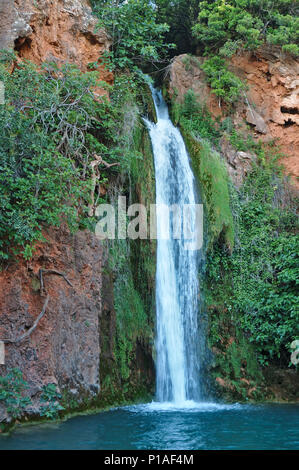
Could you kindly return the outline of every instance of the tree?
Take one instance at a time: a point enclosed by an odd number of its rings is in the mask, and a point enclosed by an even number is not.
[[[167,53],[171,46],[164,41],[164,35],[169,29],[167,23],[157,23],[157,13],[155,5],[149,0],[93,0],[94,13],[99,17],[98,27],[105,28],[108,32],[112,40],[111,51],[108,55],[112,65],[118,69],[139,67],[148,63],[155,63],[162,62],[166,57]]]
[[[34,241],[42,240],[42,226],[59,226],[63,220],[67,222],[71,230],[75,230],[89,223],[87,216],[92,174],[90,166],[94,153],[100,153],[104,158],[113,160],[114,155],[110,148],[115,146],[114,140],[117,126],[117,109],[103,96],[99,98],[94,91],[96,86],[105,85],[99,82],[97,72],[82,73],[74,66],[68,64],[59,68],[54,64],[43,64],[42,71],[32,64],[26,62],[20,63],[11,74],[8,65],[11,59],[4,54],[0,55],[0,79],[5,85],[6,103],[0,106],[0,142],[0,261],[20,253],[27,259],[31,258]]]
[[[199,3],[199,10],[198,20],[193,29],[193,33],[199,42],[205,46],[206,52],[220,52],[222,55],[229,56],[233,55],[240,47],[250,50],[254,50],[264,42],[280,45],[282,49],[295,55],[299,55],[298,37],[299,26],[298,9],[298,3],[294,0],[216,0],[212,2],[204,1]]]
[[[192,34],[192,28],[196,21],[199,13],[198,4],[198,0],[156,0],[155,2],[157,9],[157,16],[159,21],[167,23],[169,26],[169,31],[166,33],[165,38],[167,42],[176,44],[173,53],[175,55],[190,52],[195,52],[196,42]]]

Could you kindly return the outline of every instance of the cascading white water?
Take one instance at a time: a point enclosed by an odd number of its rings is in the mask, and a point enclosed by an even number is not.
[[[171,235],[168,240],[161,238],[163,221],[161,217],[157,217],[157,262],[156,285],[157,333],[156,342],[157,358],[156,362],[157,376],[157,401],[162,402],[171,402],[182,405],[190,400],[198,401],[201,397],[200,388],[200,378],[198,346],[198,311],[199,297],[198,274],[198,251],[185,249],[184,244],[184,239],[175,239]],[[163,99],[160,91],[152,89],[158,120],[156,124],[145,120],[149,130],[154,154],[156,182],[156,205],[164,204],[171,207],[174,203],[181,206],[188,204],[193,205],[198,202],[194,177],[190,165],[188,154],[182,137],[178,129],[174,127],[169,117],[167,106]],[[174,231],[174,223],[171,223],[170,233]]]

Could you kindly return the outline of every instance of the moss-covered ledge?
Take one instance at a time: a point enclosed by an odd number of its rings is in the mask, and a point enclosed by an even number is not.
[[[208,247],[211,247],[221,235],[229,250],[232,251],[234,244],[234,227],[233,218],[230,205],[229,184],[226,167],[219,154],[211,148],[210,144],[205,140],[200,141],[193,136],[192,133],[181,125],[180,128],[190,156],[195,177],[200,187],[207,228]]]

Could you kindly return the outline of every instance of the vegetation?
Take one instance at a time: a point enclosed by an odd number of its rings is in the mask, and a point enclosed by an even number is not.
[[[21,253],[26,259],[32,256],[35,240],[42,240],[42,230],[49,225],[57,225],[66,221],[72,230],[87,227],[93,229],[95,221],[93,217],[88,217],[92,176],[90,165],[96,155],[101,155],[109,163],[117,162],[114,172],[114,182],[109,185],[108,197],[111,202],[113,192],[123,191],[129,198],[134,190],[146,204],[154,203],[154,186],[153,165],[149,139],[139,113],[147,114],[155,120],[155,112],[148,88],[127,71],[116,76],[113,87],[109,87],[110,97],[96,95],[98,87],[108,89],[107,85],[99,82],[97,72],[82,73],[75,67],[68,65],[58,69],[54,64],[44,64],[41,71],[31,64],[24,61],[10,76],[7,65],[12,57],[4,54],[1,69],[1,76],[6,86],[6,104],[0,108],[1,120],[7,127],[1,130],[6,139],[0,159],[4,171],[11,171],[11,180],[1,176],[1,190],[8,203],[1,205],[1,237],[3,261]],[[155,264],[152,247],[142,246],[143,258],[147,261],[140,269],[144,275],[141,283],[136,265],[140,263],[138,241],[131,243],[135,246],[115,242],[111,252],[109,268],[115,277],[114,290],[116,321],[116,331],[114,355],[116,362],[107,372],[104,357],[101,362],[102,391],[101,398],[110,404],[143,395],[149,390],[151,383],[136,382],[136,367],[132,365],[139,340],[146,348],[152,336],[152,308]],[[61,410],[60,397],[53,385],[49,384],[41,392],[40,415],[47,418],[56,418]],[[16,401],[16,415],[20,416],[29,403],[25,383],[19,397],[12,386],[11,393]],[[17,213],[32,229],[29,237],[13,223]],[[107,178],[101,177],[99,184],[107,185]],[[127,262],[131,259],[136,271]],[[96,202],[102,200],[97,192]],[[60,163],[69,171],[63,172]],[[4,217],[8,224],[9,230],[4,223]],[[147,157],[146,165],[141,161]],[[116,172],[122,174],[118,180]]]
[[[169,26],[164,22],[158,23],[157,20],[156,10],[152,2],[145,0],[93,0],[94,10],[95,14],[99,17],[99,23],[97,27],[106,29],[110,35],[112,42],[111,50],[106,56],[106,60],[108,59],[112,68],[122,69],[127,68],[137,71],[140,66],[144,67],[147,63],[156,64],[165,60],[167,51],[174,46],[164,41],[164,34],[169,30]]]
[[[199,97],[195,95],[194,90],[190,90],[185,94],[183,106],[174,104],[173,107],[177,106],[174,118],[177,124],[180,123],[185,128],[192,132],[192,133],[197,140],[202,139],[210,140],[216,148],[219,148],[219,141],[221,134],[215,122],[204,105],[200,104]]]
[[[0,403],[3,402],[6,411],[10,417],[15,419],[21,417],[28,406],[32,405],[32,401],[27,392],[29,388],[28,384],[24,379],[21,370],[17,368],[13,368],[8,370],[7,374],[4,376],[0,376]],[[48,419],[54,419],[58,417],[58,412],[64,409],[59,403],[61,396],[57,391],[55,384],[47,384],[42,387],[40,398],[40,404],[39,412],[41,417],[45,417]]]
[[[95,155],[99,155],[109,163],[118,162],[120,166],[113,168],[128,169],[128,159],[135,157],[129,150],[123,152],[127,136],[120,132],[123,122],[123,106],[129,89],[135,87],[129,77],[116,79],[109,102],[106,96],[98,96],[95,91],[97,86],[107,90],[107,84],[98,81],[97,72],[81,73],[75,66],[66,65],[59,68],[54,64],[44,64],[41,72],[31,63],[23,62],[10,75],[7,66],[12,57],[3,53],[0,68],[0,79],[4,81],[6,93],[6,104],[0,106],[0,139],[2,144],[0,151],[0,260],[6,260],[20,253],[27,259],[31,258],[35,241],[43,240],[42,229],[48,225],[58,226],[65,221],[72,231],[86,227],[92,227],[88,212],[92,188],[91,181],[92,172],[91,165]]]
[[[154,119],[155,115],[143,71],[162,71],[172,55],[184,52],[206,55],[201,67],[213,92],[230,113],[247,86],[228,69],[227,59],[239,51],[254,51],[265,44],[279,46],[283,52],[298,57],[298,6],[295,0],[216,0],[212,2],[193,0],[92,0],[94,11],[99,19],[98,28],[106,28],[111,38],[111,50],[90,66],[90,72],[82,73],[76,66],[45,63],[39,69],[29,62],[17,62],[12,54],[3,51],[0,58],[0,79],[5,85],[6,103],[0,106],[0,261],[4,263],[21,255],[27,260],[31,258],[37,241],[42,241],[45,227],[67,223],[72,232],[82,228],[94,229],[95,219],[90,213],[90,204],[101,200],[100,184],[108,188],[107,198],[113,199],[118,191],[148,204],[154,201],[153,165],[150,148],[140,116],[147,113]],[[289,364],[289,345],[298,335],[298,241],[294,201],[288,196],[273,147],[258,144],[238,133],[229,116],[220,123],[213,119],[191,90],[181,105],[173,101],[172,109],[174,120],[181,128],[192,158],[194,171],[201,186],[208,224],[208,237],[206,275],[206,299],[210,313],[210,345],[222,353],[216,355],[216,371],[233,382],[241,394],[240,382],[246,372],[252,380],[259,376],[259,366],[275,362],[285,366]],[[110,245],[110,263],[108,270],[113,279],[114,290],[115,324],[112,373],[103,356],[102,366],[105,370],[102,390],[112,395],[120,390],[123,396],[132,388],[137,342],[151,350],[153,326],[155,247],[144,243],[121,241]],[[257,160],[238,192],[231,186],[220,152],[220,140],[224,133],[236,150],[255,152]],[[0,398],[11,417],[18,418],[30,403],[27,393],[27,384],[18,368],[0,378]],[[41,416],[56,418],[62,408],[56,386],[50,383],[41,390]],[[109,164],[118,163],[108,173],[110,185],[100,168],[96,187],[93,186],[92,161],[99,156]],[[100,61],[115,72],[114,86],[100,82],[97,69]]]
[[[275,44],[282,46],[282,49],[297,55],[299,54],[298,37],[299,24],[298,11],[298,3],[294,0],[217,0],[212,2],[204,1],[199,3],[199,13],[197,22],[193,27],[193,33],[198,40],[205,48],[205,52],[218,52],[223,55],[229,57],[242,48],[250,50],[255,49],[264,43]]]
[[[0,196],[1,200],[0,215],[0,258],[6,259],[21,252],[25,258],[31,258],[34,241],[42,239],[42,227],[49,225],[59,225],[64,219],[72,230],[76,230],[84,220],[90,193],[90,163],[93,152],[100,152],[106,156],[108,150],[106,146],[99,143],[96,137],[104,134],[106,142],[112,139],[111,129],[113,112],[106,98],[97,99],[92,89],[98,82],[95,73],[83,74],[74,66],[66,65],[59,70],[55,64],[44,64],[41,74],[32,63],[22,62],[11,75],[7,68],[7,61],[12,58],[3,54],[0,69],[0,78],[4,81],[6,93],[6,104],[0,106],[0,138],[1,142],[0,159]]]
[[[115,316],[115,336],[113,342],[113,353],[116,365],[111,368],[102,363],[102,375],[104,382],[102,392],[113,394],[118,390],[118,401],[121,397],[130,396],[138,390],[143,394],[151,388],[147,377],[139,377],[136,384],[136,356],[137,345],[140,344],[146,351],[151,349],[153,340],[154,310],[155,245],[147,240],[128,240],[109,240],[109,259],[108,268],[114,280],[113,289]],[[155,202],[155,191],[153,162],[150,143],[145,127],[138,115],[138,107],[131,108],[133,101],[139,103],[139,109],[145,108],[140,96],[136,97],[135,92],[128,90],[125,122],[130,124],[130,131],[126,125],[123,129],[127,136],[126,146],[140,154],[142,158],[130,159],[130,166],[128,170],[130,181],[123,179],[123,184],[118,191],[135,201],[145,204],[147,208]],[[146,94],[144,89],[143,98]],[[147,107],[151,106],[149,101]],[[105,348],[109,349],[107,343]]]
[[[116,277],[116,281],[114,287],[114,302],[116,314],[115,354],[118,365],[117,369],[124,384],[129,382],[132,368],[131,363],[135,356],[136,339],[147,338],[151,336],[150,320],[147,315],[148,308],[144,306],[140,293],[134,284],[134,279],[131,265],[126,262],[131,257],[129,242],[120,240],[114,242],[110,252],[114,264],[113,269]]]
[[[43,386],[41,395],[40,400],[41,404],[40,412],[40,416],[45,417],[48,419],[54,419],[58,417],[59,411],[64,411],[64,407],[58,402],[63,396],[56,390],[56,384],[50,383]]]
[[[206,74],[208,82],[219,100],[231,105],[235,103],[242,97],[246,85],[228,69],[224,60],[239,52],[246,50],[253,51],[266,44],[280,46],[283,52],[289,53],[295,57],[299,55],[299,29],[298,4],[297,0],[217,0],[213,1],[183,0],[156,0],[158,20],[167,22],[171,27],[167,35],[168,40],[176,43],[175,53],[199,53],[208,57],[202,68]]]
[[[268,365],[269,361],[274,359],[287,366],[290,360],[289,345],[298,335],[298,309],[299,305],[298,292],[298,256],[299,238],[296,234],[297,219],[294,206],[287,202],[281,204],[278,200],[286,198],[284,184],[278,169],[268,161],[263,164],[260,160],[245,181],[238,196],[233,197],[233,210],[237,235],[235,248],[231,256],[219,243],[209,255],[207,273],[213,291],[219,290],[226,309],[234,317],[234,325],[246,333],[249,342],[254,344],[258,359],[261,365]],[[225,297],[223,291],[224,285],[226,290]]]
[[[193,167],[200,183],[208,227],[207,261],[205,268],[206,278],[202,280],[206,284],[205,295],[210,314],[210,346],[217,349],[215,373],[228,379],[240,397],[246,394],[246,377],[255,382],[261,379],[257,369],[274,362],[286,367],[290,364],[290,344],[298,335],[298,281],[299,277],[298,262],[298,223],[296,213],[296,203],[288,192],[277,160],[280,155],[273,144],[265,145],[236,131],[228,118],[221,123],[212,119],[193,92],[189,90],[182,105],[175,103],[172,110],[181,128],[192,159]],[[226,168],[219,155],[213,148],[219,148],[219,141],[224,134],[235,149],[256,154],[257,159],[239,191],[229,184]],[[256,389],[256,398],[260,394]]]

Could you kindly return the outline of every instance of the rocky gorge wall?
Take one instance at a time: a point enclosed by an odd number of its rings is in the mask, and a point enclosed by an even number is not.
[[[268,142],[274,139],[281,149],[283,156],[281,160],[285,168],[286,174],[291,175],[293,185],[298,190],[299,164],[299,134],[298,130],[299,122],[299,63],[289,56],[283,55],[279,49],[265,47],[254,54],[235,55],[229,62],[229,69],[246,82],[248,88],[245,94],[239,100],[232,116],[233,124],[237,128],[248,125],[251,129],[253,137]],[[200,57],[192,57],[185,54],[174,58],[168,74],[170,96],[176,96],[177,102],[182,102],[187,91],[192,89],[214,117],[224,118],[228,112],[226,106],[220,106],[217,97],[213,94],[200,67],[204,59]],[[241,152],[237,153],[223,141],[222,150],[227,160],[229,172],[237,184],[241,184],[242,172],[246,172],[251,156]]]
[[[88,229],[73,234],[65,225],[43,231],[47,242],[38,243],[32,259],[27,262],[20,258],[16,261],[7,263],[0,272],[0,338],[5,340],[5,365],[0,365],[0,375],[4,375],[12,368],[20,369],[29,387],[27,393],[33,402],[19,419],[39,419],[41,389],[45,385],[53,383],[62,396],[61,403],[66,413],[137,400],[153,392],[154,374],[153,355],[155,248],[135,240],[131,243],[101,242]],[[18,55],[17,60],[30,60],[38,65],[45,61],[54,61],[59,65],[65,62],[75,63],[83,71],[87,71],[87,64],[98,61],[110,45],[109,36],[102,30],[95,32],[97,20],[92,15],[89,1],[43,0],[39,1],[19,0],[12,1],[0,0],[0,49],[14,49]],[[124,126],[132,152],[140,154],[131,169],[109,183],[109,200],[115,202],[119,193],[135,198],[133,202],[154,203],[154,179],[152,154],[145,127],[139,116],[141,106],[151,106],[148,93],[144,92],[143,104],[127,103],[129,115]],[[12,419],[0,403],[0,431],[11,425]],[[99,79],[111,84],[114,76],[104,68],[99,66]],[[42,311],[42,317],[32,332],[31,330]],[[13,342],[24,335],[23,341]]]

